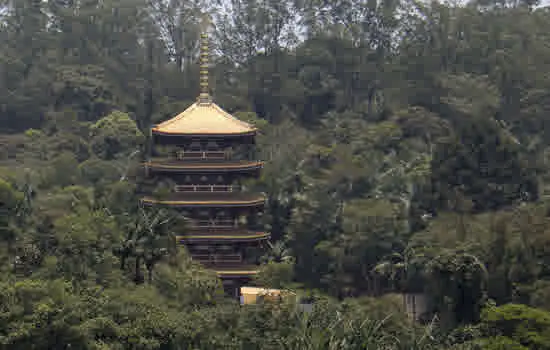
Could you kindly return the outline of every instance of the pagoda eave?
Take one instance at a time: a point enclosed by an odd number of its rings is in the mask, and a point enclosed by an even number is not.
[[[144,163],[144,166],[153,172],[164,173],[162,172],[176,173],[180,172],[199,173],[214,173],[245,172],[258,171],[263,167],[264,163],[259,161],[257,162],[232,162],[206,163],[199,164],[201,163],[165,162],[153,162],[149,161]]]
[[[153,135],[158,136],[178,138],[233,138],[252,137],[257,134],[257,130],[255,130],[239,133],[212,133],[214,132],[208,133],[176,133],[161,131],[153,128],[151,131]]]
[[[215,200],[195,200],[191,199],[183,200],[165,200],[150,198],[142,198],[141,200],[142,204],[149,206],[158,205],[171,207],[176,208],[186,208],[209,207],[255,207],[261,207],[265,206],[265,199],[264,197],[253,200],[246,201],[228,200],[223,201]]]
[[[213,267],[212,269],[214,270],[219,278],[226,279],[234,279],[251,278],[257,275],[259,271],[259,266],[251,266],[249,267],[244,267],[241,269],[236,270],[220,268]]]
[[[252,233],[247,234],[192,234],[177,236],[177,241],[183,244],[194,243],[202,243],[207,242],[213,244],[237,243],[252,242],[256,242],[263,241],[269,239],[270,235],[269,233],[262,232]]]

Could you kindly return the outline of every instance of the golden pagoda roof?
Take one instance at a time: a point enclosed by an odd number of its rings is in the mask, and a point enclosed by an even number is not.
[[[153,133],[178,136],[176,135],[217,135],[221,136],[226,135],[254,135],[257,129],[253,126],[236,118],[214,103],[197,101],[181,113],[173,118],[159,124],[152,129]]]

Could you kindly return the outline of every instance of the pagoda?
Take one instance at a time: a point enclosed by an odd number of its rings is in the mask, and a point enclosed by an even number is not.
[[[257,131],[255,127],[236,118],[214,103],[209,93],[208,80],[208,40],[206,34],[201,34],[200,94],[196,102],[178,115],[153,127],[151,131],[152,141],[149,158],[145,163],[147,181],[157,187],[155,191],[141,198],[143,205],[175,208],[186,218],[187,226],[177,236],[178,242],[185,245],[193,260],[213,269],[222,280],[226,292],[238,296],[240,287],[257,273],[261,245],[270,237],[259,224],[258,216],[262,213],[265,202],[265,194],[248,192],[243,189],[242,179],[258,177],[264,162],[254,160],[255,135]]]

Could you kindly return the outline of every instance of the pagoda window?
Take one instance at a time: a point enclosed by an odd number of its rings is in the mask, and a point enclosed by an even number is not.
[[[190,150],[195,151],[202,151],[202,146],[200,142],[201,141],[193,141],[190,145]]]
[[[210,151],[214,151],[219,150],[220,147],[216,141],[208,141],[206,147],[207,150]]]
[[[208,181],[208,177],[206,176],[202,176],[200,179],[201,182],[207,182]]]
[[[229,216],[227,212],[223,211],[217,213],[216,218],[217,222],[218,222],[224,225],[232,225],[232,221],[230,216]]]
[[[217,176],[217,181],[218,183],[222,183],[224,182],[224,178],[220,175]]]
[[[221,246],[220,247],[220,251],[225,253],[229,252],[233,252],[234,251],[232,247],[227,245],[223,245]]]
[[[203,211],[199,212],[197,217],[196,224],[200,226],[204,226],[207,225],[210,218],[210,213],[207,211]]]

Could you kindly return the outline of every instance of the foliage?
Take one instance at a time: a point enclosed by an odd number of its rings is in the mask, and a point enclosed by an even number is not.
[[[140,145],[143,141],[143,136],[132,119],[125,113],[119,111],[115,111],[99,120],[90,127],[91,146],[94,151],[100,158],[108,160],[120,157],[120,152],[127,152]]]
[[[0,1],[0,317],[0,345],[12,349],[285,349],[548,349],[548,297],[550,274],[549,148],[550,76],[550,11],[533,1],[472,1],[466,4],[356,0],[333,1],[164,1],[158,0]],[[186,229],[174,212],[148,210],[137,205],[142,189],[140,162],[147,157],[151,125],[178,114],[197,98],[199,31],[205,13],[213,19],[210,91],[220,106],[259,129],[257,156],[265,162],[261,177],[245,184],[268,195],[263,223],[272,240],[255,283],[262,286],[288,288],[316,297],[312,313],[302,313],[292,303],[262,304],[248,308],[224,297],[216,274],[191,261],[184,248],[176,246],[174,236]],[[427,302],[423,324],[413,324],[404,314],[402,294],[423,296]],[[172,184],[155,184],[160,195]]]
[[[509,304],[498,307],[490,307],[484,310],[482,317],[482,325],[488,334],[495,336],[507,337],[519,343],[526,348],[546,349],[550,347],[550,340],[548,331],[550,326],[550,314],[546,311],[534,309],[524,305],[512,304]]]

